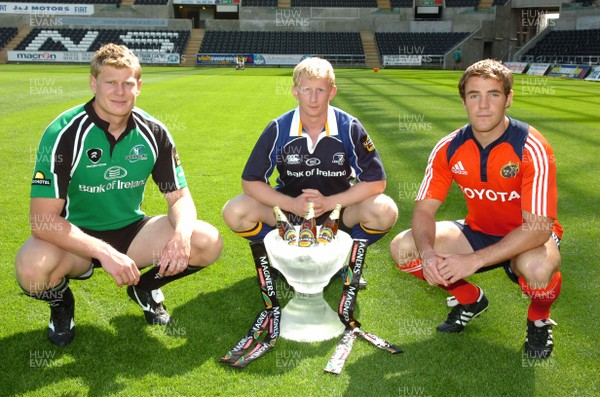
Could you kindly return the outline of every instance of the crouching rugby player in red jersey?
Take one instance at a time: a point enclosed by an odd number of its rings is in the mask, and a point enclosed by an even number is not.
[[[483,60],[472,65],[465,71],[459,83],[459,90],[470,123],[439,140],[430,155],[420,189],[417,196],[412,219],[412,229],[401,232],[393,240],[390,247],[392,256],[399,269],[446,290],[453,296],[447,300],[452,309],[446,320],[436,328],[441,332],[461,332],[470,320],[487,309],[488,301],[482,289],[464,279],[477,272],[503,267],[507,274],[531,300],[528,311],[525,350],[529,357],[546,358],[551,354],[553,348],[552,325],[556,325],[550,318],[550,307],[560,294],[561,282],[559,245],[563,230],[557,220],[557,194],[554,152],[539,131],[523,122],[506,116],[506,111],[513,98],[511,71],[497,61]],[[446,197],[453,181],[458,184],[466,201],[468,211],[465,220],[436,222],[435,215]]]

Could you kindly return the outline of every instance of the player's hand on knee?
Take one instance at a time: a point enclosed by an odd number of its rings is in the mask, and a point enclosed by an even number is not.
[[[191,243],[190,238],[186,238],[179,233],[175,233],[167,243],[162,251],[158,264],[159,268],[159,274],[162,276],[170,276],[175,275],[185,270],[189,264],[191,249]]]
[[[103,260],[100,260],[105,271],[111,275],[119,287],[127,285],[135,285],[139,282],[140,274],[139,270],[135,262],[129,256],[116,251],[111,256]]]

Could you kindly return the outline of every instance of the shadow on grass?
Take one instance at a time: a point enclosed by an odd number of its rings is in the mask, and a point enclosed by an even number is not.
[[[46,324],[39,324],[39,330],[17,333],[0,340],[0,348],[4,363],[10,363],[12,367],[3,369],[3,378],[11,381],[3,385],[0,395],[17,395],[54,386],[65,380],[75,387],[85,387],[88,396],[104,396],[127,390],[127,380],[148,378],[150,382],[156,381],[156,377],[176,377],[193,371],[208,361],[216,362],[240,338],[244,335],[261,305],[256,278],[247,278],[218,291],[199,295],[180,306],[169,308],[175,323],[169,327],[148,326],[141,312],[137,315],[119,315],[110,320],[110,328],[85,323],[76,325],[76,336],[73,342],[65,347],[54,346],[46,338]],[[93,305],[86,305],[81,299],[76,311],[82,310],[93,310]],[[240,300],[246,292],[249,297],[242,302],[249,302],[251,294],[256,296],[252,303],[240,305]],[[115,305],[135,305],[123,294],[123,301],[116,301]]]
[[[535,392],[535,368],[540,365],[556,365],[551,356],[547,361],[528,359],[522,356],[520,348],[510,349],[496,345],[474,334],[446,335],[432,331],[431,337],[419,342],[405,344],[400,340],[393,340],[405,351],[400,355],[392,355],[374,349],[372,353],[352,362],[352,356],[344,369],[350,380],[345,396],[381,395],[392,396],[442,396],[446,397],[459,396],[533,396]]]

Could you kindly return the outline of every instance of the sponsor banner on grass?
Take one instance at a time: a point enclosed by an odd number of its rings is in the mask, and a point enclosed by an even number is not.
[[[524,72],[527,67],[528,63],[524,62],[506,62],[505,65],[513,74],[523,74]]]
[[[585,80],[598,81],[600,81],[600,66],[594,66],[593,65],[592,70],[589,75],[585,78]]]
[[[54,4],[44,3],[22,3],[0,2],[0,14],[4,13],[9,14],[34,14],[38,15],[42,14],[47,15],[92,15],[94,12],[94,6],[89,4],[64,4],[58,3]]]
[[[90,63],[94,52],[78,52],[56,51],[8,51],[7,56],[9,62],[25,62],[48,63]],[[181,56],[177,53],[165,53],[143,52],[138,52],[134,51],[142,64],[179,64]]]
[[[548,76],[557,77],[561,77],[577,79],[583,79],[587,73],[590,69],[590,66],[574,65],[554,65],[548,73]]]
[[[527,75],[544,76],[551,64],[547,63],[535,63],[531,65],[530,66],[526,73]]]

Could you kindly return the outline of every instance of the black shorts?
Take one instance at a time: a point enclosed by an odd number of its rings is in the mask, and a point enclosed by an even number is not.
[[[129,247],[136,236],[152,217],[145,216],[145,217],[131,224],[120,229],[101,231],[97,231],[84,228],[80,228],[82,231],[91,236],[99,239],[107,243],[120,252],[126,254]],[[92,258],[91,267],[89,271],[79,277],[75,277],[75,279],[88,279],[93,273],[93,268],[101,267],[100,261],[96,258]]]
[[[471,229],[468,225],[458,221],[452,221],[461,231],[468,241],[474,251],[477,251],[487,247],[497,242],[503,238],[503,236],[499,236],[491,235]],[[514,273],[510,267],[510,260],[507,260],[500,263],[480,269],[475,273],[479,273],[495,269],[499,267],[503,267],[507,275],[513,282],[518,283],[518,276],[514,274]],[[555,241],[560,250],[560,239],[552,232],[552,237]]]

